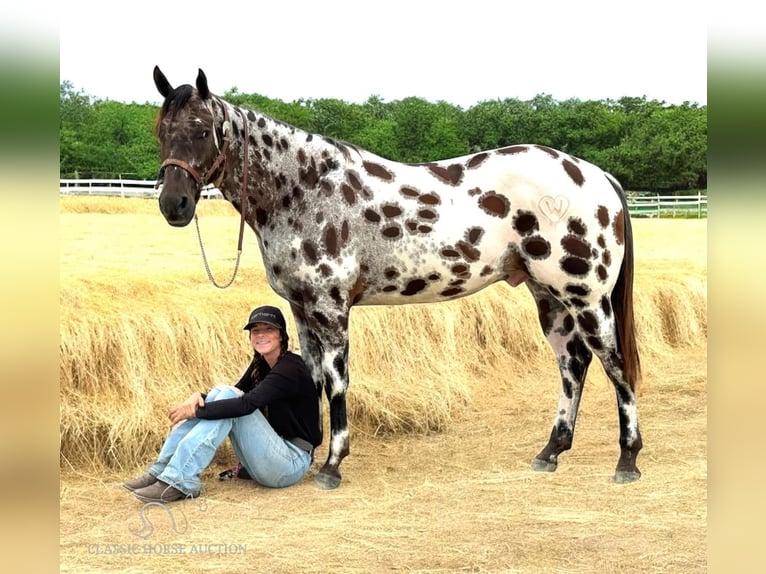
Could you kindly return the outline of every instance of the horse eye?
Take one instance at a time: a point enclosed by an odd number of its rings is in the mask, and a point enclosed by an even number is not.
[[[210,131],[211,130],[205,129],[200,132],[200,139],[206,139],[209,137]]]

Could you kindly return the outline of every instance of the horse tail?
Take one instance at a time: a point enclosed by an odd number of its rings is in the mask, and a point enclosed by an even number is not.
[[[613,177],[607,176],[610,182],[620,198],[623,209],[624,239],[625,251],[618,278],[611,295],[611,302],[615,315],[618,336],[617,347],[624,360],[624,375],[631,389],[635,392],[641,379],[641,367],[636,335],[636,327],[634,319],[633,298],[634,268],[634,251],[632,226],[626,198],[621,186]],[[615,226],[620,224],[615,220]]]

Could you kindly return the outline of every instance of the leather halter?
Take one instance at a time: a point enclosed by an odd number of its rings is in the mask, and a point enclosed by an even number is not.
[[[226,157],[230,143],[233,126],[230,120],[227,107],[224,102],[215,97],[221,104],[224,116],[223,129],[224,142],[213,164],[201,175],[186,161],[173,158],[169,158],[163,161],[160,168],[161,177],[167,165],[174,165],[183,169],[189,173],[196,183],[199,191],[208,183],[208,178],[225,165]],[[244,228],[246,214],[249,164],[249,132],[247,119],[240,108],[235,108],[243,120],[244,140],[243,167],[243,176],[241,190],[241,201],[240,208],[241,216],[238,243],[238,254],[242,252]],[[220,175],[214,184],[217,188],[222,181],[226,170],[222,169]],[[158,178],[155,189],[159,189],[162,179]]]
[[[209,183],[208,178],[214,174],[218,168],[225,164],[226,156],[230,142],[230,132],[231,128],[226,129],[227,123],[230,127],[230,122],[227,107],[222,103],[224,119],[223,125],[224,141],[214,162],[202,175],[190,164],[183,160],[172,158],[165,159],[160,167],[160,174],[162,175],[166,166],[170,165],[174,165],[183,169],[189,173],[196,183],[199,190]],[[223,170],[218,179],[218,185],[223,178]],[[161,180],[159,177],[155,189],[159,188]]]

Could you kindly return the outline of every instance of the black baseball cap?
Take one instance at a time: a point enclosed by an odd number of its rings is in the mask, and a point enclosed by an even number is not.
[[[244,328],[244,330],[249,330],[257,323],[264,323],[273,326],[286,333],[286,322],[282,313],[277,307],[269,306],[262,306],[255,309],[251,312],[247,323]]]

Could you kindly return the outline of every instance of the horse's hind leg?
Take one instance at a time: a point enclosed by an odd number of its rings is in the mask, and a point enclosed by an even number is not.
[[[625,361],[620,351],[615,322],[615,316],[608,298],[603,298],[598,309],[583,309],[577,313],[577,323],[587,343],[600,360],[607,376],[613,384],[616,392],[620,430],[619,441],[621,452],[614,477],[615,482],[626,483],[638,480],[641,474],[636,464],[638,454],[642,447],[642,440],[639,428],[635,392],[625,375]]]
[[[547,288],[530,279],[526,283],[537,303],[538,315],[543,332],[555,354],[561,375],[561,393],[553,427],[547,444],[533,460],[532,467],[535,471],[556,471],[559,454],[571,448],[577,415],[587,373],[592,358],[592,354],[580,336],[576,327],[574,318],[560,301],[551,295]]]

